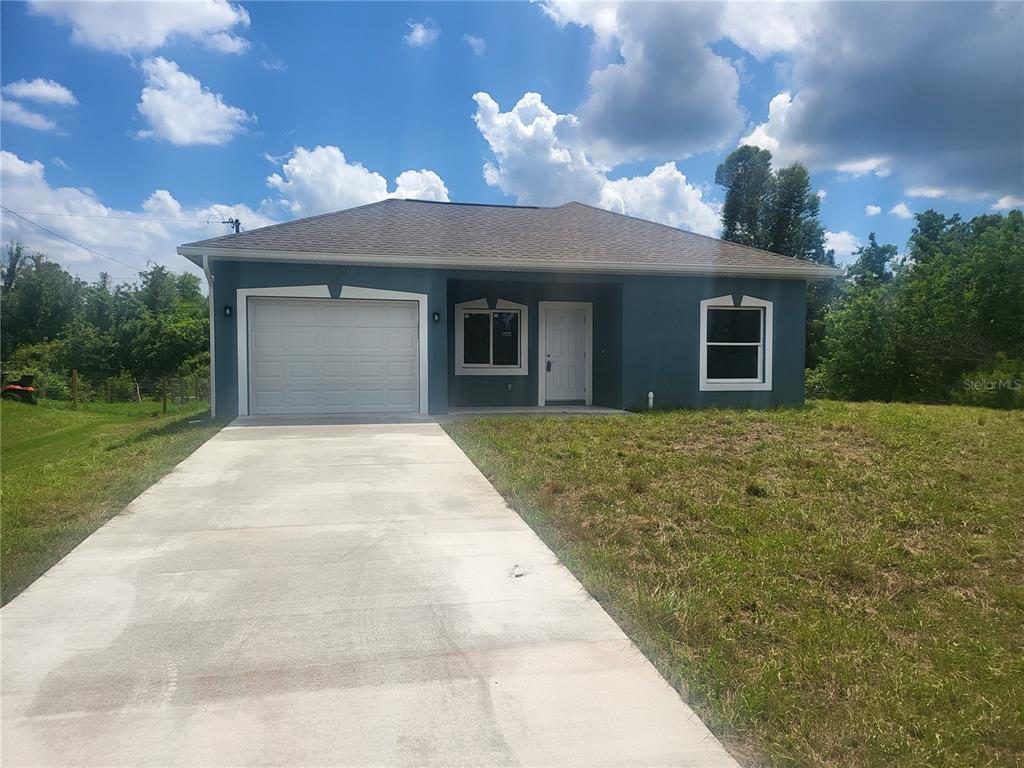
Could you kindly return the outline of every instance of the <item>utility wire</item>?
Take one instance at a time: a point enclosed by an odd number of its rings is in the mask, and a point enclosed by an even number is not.
[[[12,214],[43,231],[83,250],[127,267],[134,270],[141,271],[133,265],[102,253],[74,241],[35,222],[19,213],[8,208],[0,204],[0,208]]]
[[[204,220],[196,219],[170,218],[166,218],[139,216],[127,216],[92,214],[79,214],[63,212],[19,212],[9,211],[18,215],[37,216],[54,216],[84,218],[93,218],[127,220],[168,222],[183,223],[220,224],[224,222],[218,221],[214,221],[208,218]]]

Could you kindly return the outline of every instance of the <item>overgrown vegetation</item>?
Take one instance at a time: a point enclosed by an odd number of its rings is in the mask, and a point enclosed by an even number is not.
[[[175,274],[158,265],[140,274],[139,284],[114,285],[105,274],[96,285],[79,280],[40,253],[29,254],[20,243],[13,242],[6,248],[2,277],[3,292],[0,307],[0,343],[4,372],[10,375],[33,374],[48,398],[67,399],[71,369],[78,369],[82,395],[86,398],[104,393],[106,380],[126,379],[133,389],[137,379],[204,375],[209,366],[207,299],[201,294],[199,278],[191,274]]]
[[[896,248],[878,245],[872,236],[869,246],[860,250],[836,301],[829,307],[826,317],[825,358],[815,376],[823,392],[839,398],[857,400],[956,401],[1003,407],[1024,406],[1024,217],[1019,210],[1005,215],[982,215],[968,222],[931,211],[918,215],[906,260],[892,259]]]
[[[205,403],[173,408],[168,416],[161,416],[159,403],[86,404],[74,412],[66,402],[45,400],[38,406],[4,402],[0,408],[0,460],[3,470],[0,480],[0,593],[5,604],[88,535],[215,433],[221,426],[206,419]]]
[[[1024,413],[951,406],[816,402],[801,410],[670,412],[606,418],[546,419],[528,417],[456,422],[446,427],[475,462],[748,766],[1016,765],[1024,761],[1024,462],[1021,450]]]
[[[929,210],[916,215],[916,226],[903,256],[893,244],[879,244],[871,232],[868,245],[859,249],[843,280],[815,283],[808,289],[806,358],[809,391],[818,396],[855,400],[960,402],[997,407],[1024,407],[1024,309],[1024,216],[1020,211],[980,216],[967,222]],[[725,188],[722,237],[731,241],[821,263],[834,264],[834,255],[824,247],[824,228],[818,220],[819,203],[805,168],[798,164],[772,171],[770,151],[745,145],[732,152],[718,168],[715,181]]]

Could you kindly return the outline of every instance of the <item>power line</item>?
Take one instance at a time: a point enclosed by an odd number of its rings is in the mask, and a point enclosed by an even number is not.
[[[225,223],[211,220],[210,217],[204,220],[196,219],[172,218],[149,217],[143,216],[126,216],[94,214],[81,214],[62,212],[18,212],[7,210],[18,215],[35,216],[54,216],[84,218],[114,219],[119,220],[150,221],[182,223],[195,223],[208,224]]]
[[[76,242],[33,221],[27,218],[21,214],[6,207],[7,206],[0,205],[3,210],[8,212],[51,235],[56,237],[89,253],[96,255],[127,267],[134,270],[141,271],[133,265],[114,258]]]

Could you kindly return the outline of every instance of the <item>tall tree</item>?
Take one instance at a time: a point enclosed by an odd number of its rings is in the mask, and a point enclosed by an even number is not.
[[[7,246],[6,250],[0,270],[2,273],[2,279],[0,283],[5,294],[10,291],[22,267],[25,263],[28,255],[22,243],[12,239]]]
[[[722,212],[723,224],[723,239],[749,246],[762,247],[764,240],[765,209],[773,181],[770,152],[753,146],[745,145],[733,151],[716,169],[715,182],[727,190]]]
[[[806,168],[799,163],[778,170],[774,175],[765,206],[766,214],[765,236],[759,247],[788,256],[818,262],[825,261],[824,230],[818,219],[820,211],[820,198],[812,189],[810,175]]]
[[[56,338],[78,311],[86,285],[65,271],[60,265],[49,261],[41,254],[32,254],[18,270],[18,276],[9,291],[5,291],[0,309],[0,350],[5,360],[18,345],[35,343]]]
[[[172,312],[179,297],[178,277],[163,266],[157,265],[141,273],[142,284],[139,293],[140,299],[150,311],[159,314],[164,314]]]
[[[771,168],[771,152],[747,145],[735,149],[717,168],[715,179],[726,191],[723,209],[723,239],[806,260],[828,263],[829,257],[824,246],[824,229],[819,221],[820,199],[812,189],[810,174],[802,164],[794,164],[774,172]]]
[[[893,276],[888,266],[897,255],[897,246],[890,244],[878,245],[874,231],[869,236],[869,244],[858,248],[853,255],[857,258],[847,271],[847,277],[855,283],[863,283],[871,281],[879,283],[888,282]]]
[[[834,252],[825,248],[825,231],[819,220],[820,198],[812,190],[810,175],[804,166],[797,163],[774,172],[771,168],[771,152],[747,145],[735,149],[717,168],[715,181],[727,190],[723,210],[723,239],[793,257],[834,266]],[[824,315],[826,307],[834,295],[835,289],[831,280],[811,285],[807,293],[805,363],[813,368],[821,356],[825,329]]]

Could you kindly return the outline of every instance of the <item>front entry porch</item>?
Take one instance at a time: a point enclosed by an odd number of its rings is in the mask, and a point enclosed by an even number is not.
[[[553,407],[555,411],[590,406],[616,411],[622,406],[622,292],[618,281],[552,275],[550,282],[534,282],[494,276],[487,280],[448,280],[449,340],[448,406],[451,413],[482,409],[512,409],[521,413],[538,408]]]

